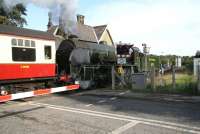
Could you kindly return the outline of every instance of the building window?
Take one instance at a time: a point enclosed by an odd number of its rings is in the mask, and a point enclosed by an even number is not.
[[[35,41],[31,41],[31,47],[35,47]]]
[[[25,47],[30,47],[30,41],[29,40],[25,40]]]
[[[12,39],[11,43],[13,47],[14,46],[17,46],[17,40],[16,39]]]
[[[22,39],[18,39],[18,46],[23,46],[23,40]]]
[[[44,49],[45,55],[45,59],[48,60],[52,58],[51,51],[51,46],[45,46]]]

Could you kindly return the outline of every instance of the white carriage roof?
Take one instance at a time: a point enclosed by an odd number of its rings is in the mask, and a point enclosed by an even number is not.
[[[51,33],[43,31],[28,29],[19,27],[4,25],[0,24],[0,34],[12,35],[19,36],[34,38],[37,38],[47,40],[55,40],[55,38]]]

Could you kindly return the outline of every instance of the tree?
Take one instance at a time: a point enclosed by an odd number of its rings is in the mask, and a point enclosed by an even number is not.
[[[187,71],[192,72],[193,70],[193,57],[187,56],[183,56],[182,59],[182,64],[186,69]]]
[[[14,6],[10,9],[4,5],[7,5],[4,2],[4,0],[0,0],[0,24],[12,25],[15,26],[22,27],[27,24],[26,19],[22,16],[26,16],[27,15],[26,13],[26,9],[23,4],[18,4]]]
[[[195,58],[200,58],[200,52],[199,49],[196,53]]]

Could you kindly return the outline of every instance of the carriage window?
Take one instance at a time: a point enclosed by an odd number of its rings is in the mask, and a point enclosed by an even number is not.
[[[51,51],[51,46],[45,46],[44,49],[45,55],[45,59],[48,60],[52,58]]]
[[[31,41],[31,47],[35,47],[35,41]]]
[[[18,46],[23,46],[23,40],[22,39],[18,39]]]
[[[29,40],[25,40],[25,47],[30,47],[30,41]]]
[[[12,46],[17,46],[17,40],[16,39],[12,39],[11,44],[12,42]]]
[[[36,52],[35,48],[30,48],[16,47],[12,47],[12,57],[13,61],[22,61],[27,62],[36,61]]]

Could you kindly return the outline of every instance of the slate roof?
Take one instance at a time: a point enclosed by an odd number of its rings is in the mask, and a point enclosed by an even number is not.
[[[51,27],[46,31],[52,34],[55,34],[53,33],[57,30],[58,26],[53,26]]]
[[[85,41],[94,42],[98,42],[98,41],[94,28],[91,26],[85,25],[84,23],[84,25],[79,23],[75,24],[77,25],[77,29],[75,33],[73,33],[71,34],[77,35],[80,40]],[[60,26],[55,26],[51,27],[48,31],[49,33],[54,34],[56,29]]]
[[[78,35],[79,39],[85,41],[98,42],[98,41],[94,28],[91,26],[81,24],[77,23],[77,27]]]
[[[101,25],[99,26],[95,26],[94,29],[98,39],[99,41],[104,31],[106,30],[107,26],[108,25]]]
[[[17,27],[5,25],[0,24],[0,34],[6,34],[10,35],[21,36],[35,38],[50,40],[55,40],[54,36],[52,36],[54,35],[48,32],[36,30],[29,29]]]

